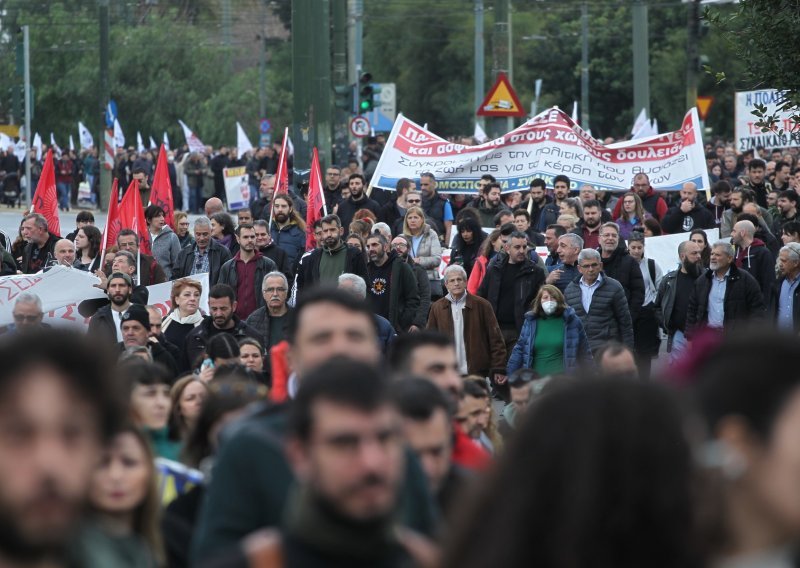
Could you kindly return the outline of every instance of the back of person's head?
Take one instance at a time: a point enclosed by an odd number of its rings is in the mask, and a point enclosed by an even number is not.
[[[232,359],[240,357],[240,349],[237,341],[230,333],[218,333],[211,338],[208,342],[206,349],[207,356],[212,360],[223,359]]]
[[[443,565],[450,568],[544,566],[562,568],[585,566],[603,566],[619,568],[698,566],[695,560],[690,454],[676,403],[660,386],[638,382],[582,378],[552,385],[547,395],[534,400],[492,478],[485,480],[483,491],[470,510],[462,512],[463,525],[456,529]]]
[[[362,315],[367,318],[375,325],[374,315],[368,303],[357,298],[350,292],[329,286],[317,286],[303,291],[298,297],[295,309],[289,312],[286,327],[286,339],[290,344],[294,342],[304,310],[310,306],[327,303],[333,304],[349,312]]]
[[[128,395],[133,392],[134,387],[138,385],[146,386],[165,385],[173,386],[175,379],[167,368],[160,364],[146,361],[139,357],[126,360],[117,366],[117,375],[120,379],[120,384],[124,386],[125,394]]]
[[[374,366],[342,357],[337,357],[330,360],[325,364],[311,371],[305,376],[289,409],[287,431],[289,435],[303,442],[308,441],[313,429],[314,415],[314,407],[320,400],[364,412],[373,412],[389,401],[387,383]]]
[[[442,409],[448,416],[452,416],[454,410],[450,398],[432,382],[424,378],[416,377],[407,377],[402,380],[394,381],[391,386],[391,394],[395,405],[403,417],[415,421],[428,421],[437,409]]]

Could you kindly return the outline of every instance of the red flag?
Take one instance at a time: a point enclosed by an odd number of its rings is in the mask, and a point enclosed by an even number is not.
[[[149,231],[148,231],[141,200],[138,180],[133,180],[126,191],[124,196],[119,205],[119,225],[120,229],[131,229],[139,236],[139,249],[141,253],[147,254],[151,254],[151,245]]]
[[[49,232],[60,237],[60,223],[58,213],[58,200],[53,159],[53,152],[51,147],[47,152],[41,174],[32,201],[31,212],[41,214],[47,219]]]
[[[116,242],[116,238],[120,230],[119,210],[119,199],[118,178],[113,178],[110,199],[108,207],[108,212],[106,224],[103,233],[101,263],[101,271],[104,264],[105,252],[110,244],[112,245]]]
[[[314,235],[313,224],[327,214],[327,210],[324,198],[321,170],[316,146],[312,152],[312,159],[310,171],[308,195],[307,197],[306,228],[307,232],[306,247],[307,251],[312,250],[316,247],[317,243]]]
[[[283,139],[281,152],[279,157],[278,166],[275,177],[276,181],[275,184],[273,197],[279,194],[288,194],[289,190],[288,175],[287,149],[288,133],[288,128],[286,126]],[[270,226],[272,225],[274,200],[270,206]]]
[[[174,223],[174,208],[172,190],[168,169],[166,151],[163,143],[160,148],[159,155],[157,160],[153,182],[149,199],[149,203],[160,206],[164,211],[166,224],[175,230]]]

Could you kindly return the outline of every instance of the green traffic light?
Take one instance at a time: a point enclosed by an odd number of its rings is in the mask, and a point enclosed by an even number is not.
[[[364,100],[360,102],[360,106],[361,110],[369,110],[370,106],[370,102],[365,100]]]

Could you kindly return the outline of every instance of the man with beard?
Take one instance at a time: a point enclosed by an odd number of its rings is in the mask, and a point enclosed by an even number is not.
[[[388,382],[373,368],[365,364],[342,360],[331,362],[328,367],[312,372],[304,381],[289,411],[285,453],[298,485],[291,497],[291,510],[280,536],[273,531],[248,538],[244,547],[250,566],[272,566],[274,558],[282,558],[278,565],[311,567],[320,566],[382,566],[386,568],[419,565],[422,551],[431,552],[432,546],[425,539],[406,528],[398,518],[406,468],[400,418],[388,395]]]
[[[774,230],[775,234],[780,235],[785,224],[789,222],[797,221],[798,210],[797,209],[800,198],[794,190],[788,189],[780,193],[777,202],[777,207],[779,211],[779,215],[775,221],[775,225]]]
[[[610,222],[602,225],[600,236],[600,249],[604,275],[618,281],[624,289],[632,320],[635,322],[645,297],[645,288],[642,274],[637,261],[630,256],[624,242],[620,242],[619,233],[619,227],[616,223]]]
[[[444,243],[450,243],[450,238],[454,217],[453,209],[451,204],[447,199],[436,191],[437,184],[436,179],[433,173],[427,172],[420,175],[420,189],[423,197],[422,206],[426,216],[439,236],[440,240]]]
[[[543,233],[550,225],[555,225],[560,213],[559,206],[549,202],[546,193],[546,182],[540,178],[536,178],[530,182],[530,188],[528,197],[518,206],[529,211],[531,218],[531,227],[537,231]]]
[[[258,308],[263,307],[265,303],[261,290],[261,284],[267,273],[277,270],[275,263],[270,259],[263,256],[256,247],[255,240],[255,231],[252,225],[243,224],[236,227],[236,236],[239,246],[239,250],[233,258],[224,264],[220,270],[219,283],[229,285],[236,293],[237,303],[236,314],[242,321]]]
[[[303,289],[321,283],[336,284],[341,273],[354,273],[367,280],[367,269],[363,253],[359,249],[347,245],[343,240],[344,231],[340,218],[334,213],[321,219],[322,235],[322,247],[313,251],[304,259],[298,270],[296,283],[299,294]]]
[[[23,237],[27,243],[22,254],[21,271],[26,274],[33,274],[43,269],[54,256],[54,247],[59,237],[49,232],[47,220],[43,215],[36,213],[31,213],[24,218],[20,230]]]
[[[103,341],[117,343],[123,340],[121,328],[121,315],[127,311],[131,304],[130,298],[133,288],[131,276],[121,272],[114,272],[108,279],[106,291],[111,303],[100,308],[92,317],[89,324],[88,333],[95,336]]]
[[[755,194],[752,190],[742,187],[738,187],[732,191],[729,202],[731,207],[723,213],[722,220],[720,226],[720,238],[730,237],[734,224],[739,220],[739,216],[745,211],[745,206],[750,204],[759,211],[767,229],[771,231],[774,225],[772,216],[767,209],[757,204]]]
[[[700,205],[697,199],[697,190],[696,185],[692,182],[685,182],[680,191],[680,203],[669,209],[668,213],[664,216],[662,223],[662,227],[666,232],[671,234],[685,232],[690,232],[694,229],[709,229],[715,226],[714,220],[708,209]]]
[[[3,363],[0,373],[0,435],[0,566],[23,568],[61,568],[102,565],[99,554],[94,557],[92,543],[82,524],[87,507],[93,476],[103,457],[103,447],[113,436],[122,410],[116,405],[107,358],[99,355],[95,344],[83,337],[61,330],[42,330],[31,334],[15,334],[0,345],[0,357]]]
[[[368,294],[372,302],[373,311],[387,319],[398,332],[406,332],[413,323],[420,300],[414,275],[409,265],[404,262],[394,251],[390,251],[388,242],[382,234],[376,233],[369,236],[366,243],[369,257],[367,284]]]
[[[725,180],[720,180],[714,184],[712,190],[713,196],[706,206],[713,215],[716,227],[720,227],[724,213],[729,209],[732,189],[730,183]]]
[[[210,288],[208,301],[210,314],[187,335],[185,343],[186,359],[193,368],[199,361],[205,352],[208,341],[217,334],[226,333],[231,335],[238,341],[247,337],[260,341],[263,339],[258,331],[249,326],[235,315],[237,304],[234,290],[226,284],[216,284]]]
[[[292,280],[294,272],[292,265],[289,263],[287,255],[284,250],[278,247],[273,242],[269,230],[269,223],[261,218],[252,223],[256,234],[256,246],[262,255],[272,260],[288,280]]]
[[[579,248],[578,252],[583,248],[597,248],[599,245],[599,236],[603,209],[600,203],[594,199],[583,203],[583,218],[578,224],[578,228],[572,232],[578,235],[583,239],[583,246]]]
[[[281,194],[275,196],[272,203],[273,213],[273,223],[271,231],[272,242],[286,253],[289,262],[292,266],[298,261],[305,249],[306,239],[306,230],[305,223],[295,209],[294,203],[288,195]]]
[[[367,209],[374,213],[377,218],[380,214],[380,205],[375,201],[369,198],[365,192],[365,179],[363,175],[355,173],[348,178],[348,187],[350,191],[350,197],[340,202],[337,210],[337,214],[340,218],[342,227],[348,228],[353,219],[356,212],[362,209]]]
[[[632,188],[629,192],[636,193],[640,198],[644,208],[651,215],[661,222],[668,210],[667,202],[660,196],[650,184],[649,177],[643,173],[639,173],[634,176]],[[612,213],[612,218],[617,219],[621,217],[623,201],[624,194],[617,202]]]
[[[483,186],[481,196],[475,199],[469,206],[477,210],[480,222],[482,227],[495,227],[494,218],[501,212],[506,212],[511,213],[510,209],[502,203],[501,188],[499,184],[495,182],[490,182]]]
[[[411,325],[408,331],[418,331],[425,328],[428,319],[428,315],[431,304],[431,289],[426,270],[416,263],[410,261],[409,252],[411,245],[408,237],[404,235],[399,235],[390,242],[392,251],[405,263],[411,268],[415,278],[417,291],[420,301]]]
[[[565,175],[558,175],[554,177],[553,186],[554,205],[560,208],[561,203],[569,197],[571,181],[569,177]]]
[[[254,218],[258,219],[269,220],[271,202],[274,192],[276,180],[274,175],[266,174],[260,178],[259,189],[261,196],[252,203],[251,210]]]

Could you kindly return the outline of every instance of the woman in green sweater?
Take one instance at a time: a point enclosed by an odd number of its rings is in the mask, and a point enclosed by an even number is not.
[[[519,339],[513,349],[507,368],[507,376],[521,368],[532,368],[541,376],[574,372],[580,364],[591,364],[592,358],[586,334],[580,319],[572,308],[568,306],[561,291],[553,285],[542,285],[532,304],[530,312],[526,313]]]

